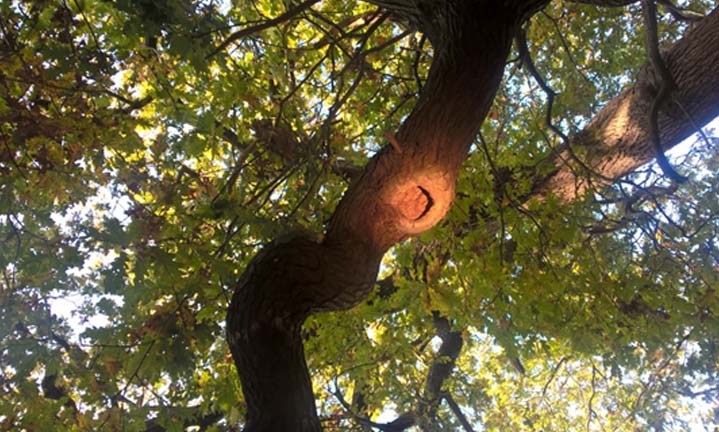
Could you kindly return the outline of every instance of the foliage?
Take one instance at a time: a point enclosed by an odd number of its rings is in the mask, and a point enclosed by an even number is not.
[[[259,26],[299,5],[272,1],[5,1],[0,4],[0,243],[0,430],[178,430],[191,425],[221,429],[241,423],[244,411],[239,383],[223,335],[225,309],[238,275],[263,244],[291,229],[322,230],[355,168],[378,150],[385,131],[394,131],[413,106],[432,58],[430,43],[368,2],[326,0],[265,28]],[[350,311],[316,316],[306,323],[306,351],[324,424],[328,430],[362,430],[358,416],[378,421],[416,408],[440,343],[431,316],[439,311],[462,336],[464,344],[453,374],[442,384],[478,430],[684,430],[717,421],[719,398],[719,298],[719,221],[717,140],[697,141],[678,163],[678,170],[693,173],[691,183],[676,188],[651,166],[569,205],[550,198],[522,203],[533,184],[529,170],[559,143],[544,124],[546,97],[531,76],[510,57],[502,89],[465,167],[454,209],[440,228],[394,248],[383,264],[383,276],[395,286],[389,294],[379,288],[367,302]],[[533,18],[528,33],[533,60],[559,96],[552,117],[567,133],[577,132],[606,100],[617,94],[644,61],[638,6],[603,8],[557,1]],[[661,33],[667,45],[680,37],[687,24],[664,15]],[[436,422],[447,430],[461,428],[448,403],[439,405]],[[215,49],[236,30],[258,27],[219,51]],[[683,1],[689,10],[706,14],[713,1]]]

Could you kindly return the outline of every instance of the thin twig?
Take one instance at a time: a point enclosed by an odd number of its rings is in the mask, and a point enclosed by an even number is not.
[[[645,41],[647,53],[652,66],[658,88],[649,110],[648,131],[649,138],[656,152],[657,162],[664,174],[672,180],[678,183],[686,182],[688,178],[681,175],[672,167],[665,154],[661,144],[658,122],[658,115],[659,109],[667,100],[676,86],[670,73],[659,52],[656,7],[654,0],[642,0],[645,29]]]
[[[419,42],[416,55],[412,65],[413,73],[418,89],[418,92],[421,92],[423,85],[422,81],[419,75],[419,65],[423,52],[422,50],[426,41],[426,35],[423,34]]]
[[[563,356],[555,366],[553,369],[551,374],[548,380],[543,387],[542,392],[542,398],[544,398],[546,394],[548,387],[555,378],[563,363],[570,359],[572,357]]]
[[[686,109],[678,100],[674,99],[673,101],[685,115],[687,119],[692,126],[697,132],[704,141],[706,145],[709,150],[713,150],[714,146],[712,145],[711,141],[704,131],[702,127],[698,124],[690,113]]]
[[[593,408],[593,402],[596,395],[596,371],[597,373],[596,367],[592,364],[592,370],[591,385],[592,391],[589,399],[587,408],[588,412],[587,415],[587,419],[586,430],[590,432],[590,429],[592,418],[596,416],[596,414]]]
[[[675,5],[669,0],[658,0],[658,2],[666,7],[669,12],[676,20],[686,22],[694,23],[702,20],[705,17],[701,15],[689,10],[680,8]],[[691,15],[687,15],[688,11]]]
[[[450,408],[455,415],[462,426],[466,432],[474,432],[474,430],[466,417],[459,406],[456,402],[453,397],[450,393],[446,393],[442,396],[447,402]]]
[[[223,50],[234,41],[274,26],[283,22],[289,20],[318,2],[318,0],[306,0],[306,1],[280,15],[275,18],[269,19],[259,24],[236,31],[229,36],[218,46],[205,57],[209,59]]]
[[[140,369],[144,363],[148,356],[156,341],[154,340],[150,342],[150,343],[143,354],[143,356],[130,377],[128,378],[127,382],[123,388],[123,389],[118,392],[117,395],[123,394],[127,389],[131,383],[134,378],[138,375]]]
[[[567,55],[567,57],[582,78],[593,86],[597,85],[585,74],[584,70],[585,68],[580,66],[575,60],[568,43],[561,30],[559,26],[558,20],[543,10],[541,14],[551,21],[562,46]]]
[[[402,153],[402,148],[399,142],[391,131],[385,131],[384,135],[396,152],[400,154]]]
[[[593,170],[582,161],[572,150],[568,136],[561,131],[552,121],[552,114],[554,99],[557,95],[542,76],[539,72],[534,64],[529,51],[525,30],[521,28],[517,33],[516,38],[520,59],[529,72],[545,93],[547,97],[547,103],[545,119],[546,126],[555,134],[559,137],[562,143],[562,147],[573,161],[577,163],[583,170],[609,183],[614,182],[614,179],[609,178]],[[552,152],[558,156],[566,165],[567,162],[555,148]],[[541,134],[544,135],[543,131],[539,130]]]
[[[79,12],[83,20],[86,25],[91,36],[97,48],[98,52],[102,52],[98,39],[94,31],[92,26],[86,16],[81,6],[77,0],[73,0],[73,1]],[[65,5],[66,9],[68,7]]]
[[[552,109],[555,97],[558,95],[553,89],[549,87],[545,80],[536,68],[529,53],[525,30],[522,29],[517,32],[517,41],[518,49],[524,65],[545,93],[547,97],[547,107],[545,117],[545,122],[548,128],[554,133],[561,138],[562,142],[565,143],[569,141],[567,136],[555,125],[552,122]]]

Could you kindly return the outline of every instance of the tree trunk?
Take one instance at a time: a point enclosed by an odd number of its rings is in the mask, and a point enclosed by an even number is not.
[[[347,191],[338,206],[323,240],[319,241],[302,236],[276,240],[253,259],[239,281],[228,310],[227,339],[241,379],[247,407],[246,432],[320,431],[310,377],[304,359],[300,327],[311,313],[349,308],[365,298],[374,284],[381,258],[389,247],[406,238],[424,232],[436,224],[450,208],[460,167],[494,99],[514,34],[525,17],[547,1],[487,1],[408,2],[400,0],[374,2],[401,10],[412,4],[420,6],[411,20],[431,38],[435,57],[422,96],[390,145],[377,153]],[[642,110],[647,98],[625,93],[606,107],[584,133],[573,140],[592,150],[592,166],[599,170],[616,164],[611,176],[621,175],[654,156],[646,140]],[[717,100],[716,75],[716,61],[708,61],[708,71],[695,71],[694,56],[693,47],[715,49],[716,29],[714,12],[707,30],[692,32],[678,54],[669,53],[668,62],[679,83],[682,106],[700,122],[717,111],[707,104]],[[567,174],[572,171],[558,164],[537,190],[575,191],[575,179]],[[668,111],[659,124],[667,145],[692,131]],[[712,86],[708,100],[703,93],[695,95],[689,87],[702,84]],[[637,130],[631,144],[621,133]],[[691,77],[702,81],[690,83],[679,82]],[[616,131],[618,143],[612,144],[612,131]],[[432,4],[431,11],[420,8]],[[699,57],[697,65],[705,65]]]
[[[380,261],[387,248],[403,239],[429,229],[447,213],[454,196],[454,185],[462,162],[490,106],[501,79],[505,60],[510,50],[514,33],[526,11],[525,7],[497,7],[496,2],[454,1],[434,10],[437,15],[425,21],[435,26],[431,31],[435,57],[424,92],[417,105],[396,136],[399,147],[386,147],[371,160],[359,178],[352,184],[339,204],[324,238],[320,243],[300,236],[275,242],[254,258],[240,280],[228,311],[228,340],[242,383],[248,410],[245,431],[317,431],[321,429],[316,415],[311,383],[303,355],[300,327],[309,314],[320,311],[346,309],[364,299],[374,284]]]

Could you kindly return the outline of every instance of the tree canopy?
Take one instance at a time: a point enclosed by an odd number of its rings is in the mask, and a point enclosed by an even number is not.
[[[719,420],[719,132],[705,125],[719,114],[719,11],[714,1],[523,1],[157,0],[8,0],[0,2],[0,425],[0,430],[241,430],[273,397],[264,387],[293,390],[306,382],[272,377],[293,361],[311,378],[309,406],[325,431],[710,430]],[[300,343],[279,356],[251,337],[258,321],[260,337],[285,342],[275,331],[289,322]],[[672,156],[663,152],[684,142]]]

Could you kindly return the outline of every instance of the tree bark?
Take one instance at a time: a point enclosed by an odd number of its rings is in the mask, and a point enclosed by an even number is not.
[[[305,362],[299,329],[308,315],[320,311],[346,309],[364,299],[374,284],[380,261],[386,250],[397,242],[431,228],[447,213],[454,196],[454,186],[461,164],[489,109],[499,84],[514,34],[530,6],[536,8],[540,1],[508,2],[503,8],[492,1],[459,0],[431,10],[436,15],[422,18],[432,29],[435,57],[424,91],[417,105],[396,135],[396,146],[386,147],[370,161],[359,178],[354,181],[339,204],[323,240],[319,242],[302,236],[276,241],[253,259],[239,282],[228,311],[227,330],[229,345],[242,382],[247,408],[246,431],[320,431],[321,427],[316,415],[311,383]]]
[[[569,145],[559,149],[554,156],[540,165],[539,170],[551,173],[538,179],[536,191],[541,195],[550,192],[569,201],[585,192],[592,184],[605,185],[629,173],[654,159],[656,154],[649,139],[648,129],[649,111],[657,90],[650,64],[642,68],[633,84],[607,103],[582,131],[569,140]],[[658,122],[662,146],[666,150],[680,143],[694,133],[698,132],[697,128],[704,125],[719,115],[719,28],[719,7],[693,28],[664,54],[664,60],[677,86],[666,103],[660,107]],[[575,157],[581,160],[581,165],[576,162]]]
[[[444,217],[451,205],[459,169],[494,99],[514,34],[525,18],[547,1],[516,1],[502,2],[461,0],[441,2],[429,11],[416,10],[415,21],[431,37],[435,57],[420,100],[389,145],[373,157],[342,198],[322,241],[302,235],[276,240],[253,259],[239,281],[228,310],[227,339],[242,382],[247,408],[246,432],[291,431],[320,431],[309,373],[305,361],[299,328],[308,316],[316,312],[349,308],[365,298],[374,284],[382,256],[389,247],[406,238],[428,230]],[[645,126],[649,89],[640,76],[638,86],[609,103],[583,133],[573,138],[572,145],[586,148],[586,164],[610,177],[622,175],[654,157],[651,146],[646,142]],[[679,86],[677,100],[699,123],[717,114],[717,67],[716,12],[669,52],[666,60]],[[550,189],[570,199],[582,190],[581,181],[562,161],[569,149],[562,149],[549,161],[551,174],[543,177],[536,190],[541,194]],[[670,146],[693,131],[686,118],[669,109],[659,118],[663,142]],[[388,3],[404,7],[416,3],[394,0]]]

